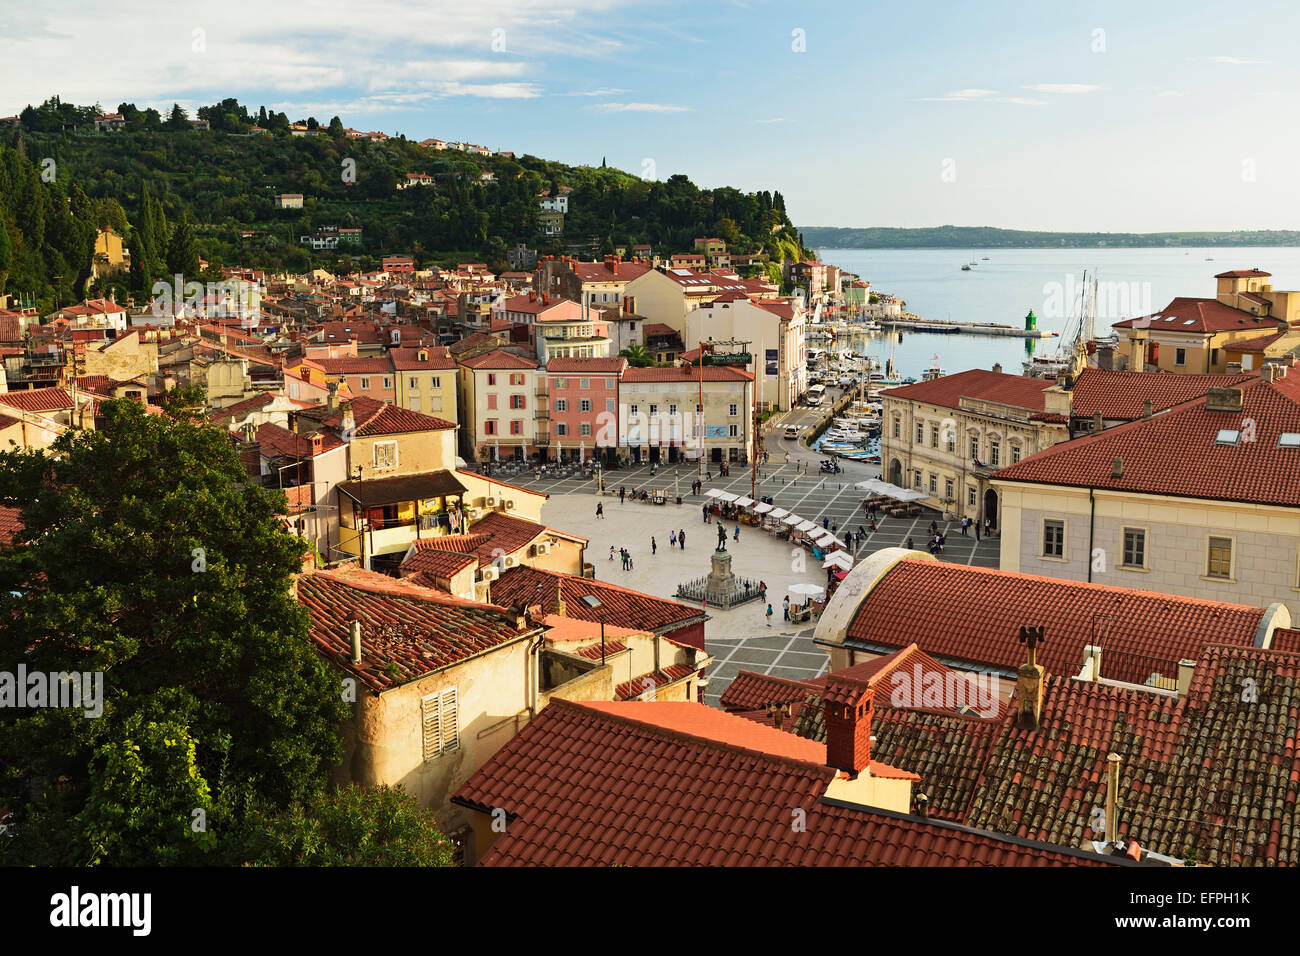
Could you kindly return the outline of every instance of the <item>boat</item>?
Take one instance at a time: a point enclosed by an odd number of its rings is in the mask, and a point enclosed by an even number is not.
[[[989,257],[988,256],[984,256],[983,258],[982,256],[982,261],[989,261]]]
[[[923,371],[922,381],[932,381],[942,377],[947,374],[945,369],[939,366],[939,358],[937,354],[933,356],[933,363]]]
[[[1078,315],[1072,315],[1061,341],[1065,344],[1055,352],[1027,359],[1022,364],[1023,375],[1030,377],[1057,380],[1074,374],[1087,365],[1086,343],[1094,337],[1097,278],[1095,274],[1090,286],[1085,270],[1080,290]]]
[[[961,265],[961,271],[971,271],[972,267],[969,263]]]

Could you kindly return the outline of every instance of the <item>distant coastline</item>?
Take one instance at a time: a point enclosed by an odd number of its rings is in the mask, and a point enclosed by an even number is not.
[[[913,228],[876,227],[858,228],[803,226],[801,231],[804,243],[809,248],[847,249],[952,249],[1119,248],[1300,246],[1300,231],[1272,230],[1213,232],[1122,233],[1038,232],[985,227],[959,227],[946,225],[937,227]]]

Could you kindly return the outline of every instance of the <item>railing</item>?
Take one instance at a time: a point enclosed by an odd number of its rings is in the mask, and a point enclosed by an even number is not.
[[[716,591],[709,588],[707,576],[680,583],[675,596],[694,602],[705,601],[710,606],[722,608],[731,608],[761,597],[759,582],[749,579],[735,578],[735,588],[729,592]]]

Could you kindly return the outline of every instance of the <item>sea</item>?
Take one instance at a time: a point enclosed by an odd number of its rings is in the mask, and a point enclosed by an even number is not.
[[[1034,311],[1038,329],[1073,335],[1079,319],[1085,270],[1090,288],[1096,278],[1094,334],[1106,335],[1114,322],[1159,311],[1174,297],[1214,297],[1216,272],[1256,268],[1272,273],[1276,289],[1300,288],[1300,247],[1134,248],[1130,249],[922,250],[818,249],[818,260],[837,265],[871,283],[873,291],[892,294],[906,301],[905,310],[927,319],[1000,323],[1023,329],[1027,312]],[[854,348],[885,360],[892,348],[899,376],[920,378],[924,370],[936,362],[948,373],[1002,364],[1004,372],[1020,374],[1022,361],[1034,354],[1052,354],[1061,347],[1062,338],[1028,339],[1017,337],[903,332],[854,337]]]

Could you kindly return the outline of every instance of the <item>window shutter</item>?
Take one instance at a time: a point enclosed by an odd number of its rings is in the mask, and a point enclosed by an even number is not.
[[[423,759],[427,761],[439,755],[441,750],[439,695],[435,694],[424,697],[421,702]]]
[[[443,691],[441,698],[442,753],[450,753],[459,750],[457,689],[453,688]]]

